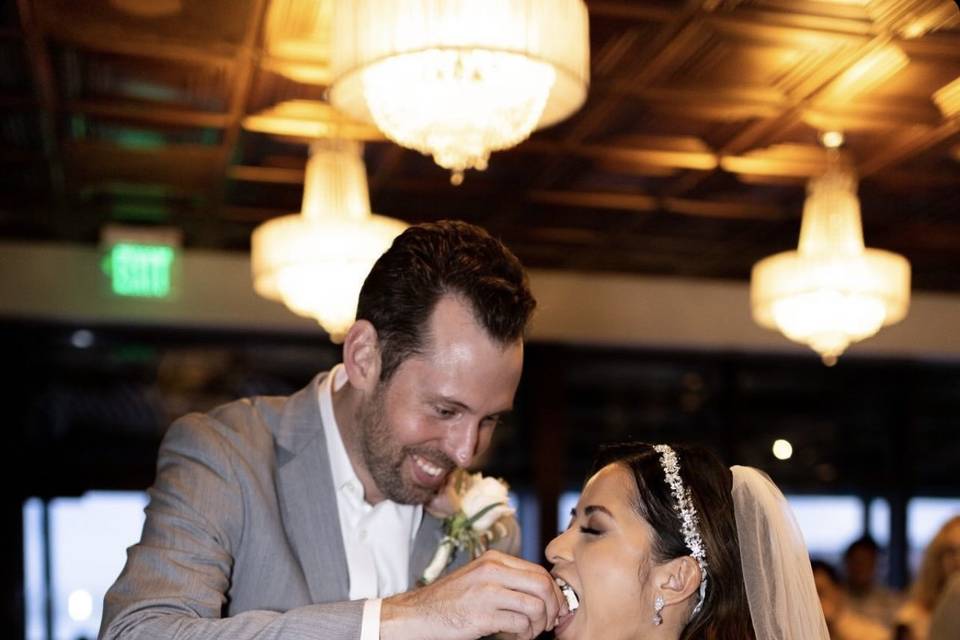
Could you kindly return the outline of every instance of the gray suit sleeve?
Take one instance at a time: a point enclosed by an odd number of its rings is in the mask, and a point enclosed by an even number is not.
[[[234,477],[229,455],[218,431],[223,426],[206,416],[190,415],[173,424],[165,437],[158,456],[157,478],[151,490],[141,541],[129,549],[125,568],[104,599],[104,614],[99,636],[100,640],[165,639],[193,639],[267,640],[283,638],[301,640],[359,639],[363,605],[362,601],[309,605],[285,611],[247,611],[231,617],[222,617],[226,606],[234,555],[243,532],[243,498]]]

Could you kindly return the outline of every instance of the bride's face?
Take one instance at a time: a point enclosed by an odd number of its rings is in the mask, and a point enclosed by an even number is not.
[[[602,469],[589,480],[582,493],[568,528],[547,546],[546,557],[554,565],[552,573],[567,582],[579,596],[580,606],[574,613],[561,620],[555,631],[556,637],[564,640],[627,637],[636,637],[650,624],[653,614],[655,593],[650,576],[650,559],[653,530],[635,511],[636,485],[630,471],[617,463]]]

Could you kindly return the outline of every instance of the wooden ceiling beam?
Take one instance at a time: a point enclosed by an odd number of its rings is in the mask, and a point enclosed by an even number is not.
[[[883,190],[901,190],[905,192],[912,193],[919,189],[948,189],[955,190],[960,184],[960,167],[955,171],[890,169],[872,171],[870,176],[876,176],[876,183],[882,184]]]
[[[767,145],[771,139],[782,136],[785,131],[803,119],[806,109],[816,103],[818,97],[833,86],[852,65],[873,55],[890,43],[889,35],[879,35],[861,45],[848,50],[844,54],[831,57],[827,63],[818,67],[813,75],[804,85],[801,92],[791,96],[792,105],[776,117],[754,121],[748,124],[719,150],[719,155],[729,161],[729,157],[735,158],[750,149],[761,148]],[[683,176],[666,190],[671,195],[680,195],[698,186],[708,174]],[[734,158],[734,165],[738,164]]]
[[[16,0],[27,54],[33,77],[34,85],[41,111],[40,124],[44,154],[48,160],[49,177],[53,193],[54,204],[59,213],[66,213],[66,192],[64,166],[61,154],[56,116],[58,104],[58,97],[52,61],[46,43],[46,36],[37,18],[34,2],[30,0]]]
[[[687,0],[679,13],[675,12],[658,32],[656,37],[647,47],[648,51],[654,52],[638,76],[631,78],[631,82],[638,87],[646,86],[675,60],[687,43],[686,39],[680,36],[685,32],[689,33],[691,26],[690,20],[708,0]],[[570,132],[565,139],[565,143],[580,143],[602,124],[614,115],[620,103],[619,98],[611,96],[601,100],[577,119]],[[563,158],[558,158],[548,164],[533,182],[539,187],[546,187],[556,181],[564,165]],[[623,48],[620,56],[623,56],[630,48]]]
[[[637,166],[660,167],[674,169],[689,169],[708,171],[716,168],[718,162],[716,154],[707,148],[696,150],[680,148],[653,148],[631,147],[608,145],[559,143],[543,140],[530,140],[516,148],[518,152],[541,154],[560,157],[569,155],[601,161],[608,161],[632,164]]]
[[[908,129],[894,139],[880,151],[874,154],[859,165],[858,170],[862,177],[870,176],[920,153],[951,138],[960,140],[960,117],[956,117],[942,123],[940,126],[931,128],[918,126]]]
[[[181,127],[198,127],[222,129],[228,125],[228,116],[225,114],[194,110],[163,107],[152,104],[130,102],[95,100],[79,100],[68,103],[65,107],[65,112],[80,114],[98,118],[125,120],[160,125],[167,125]]]
[[[240,181],[266,183],[299,185],[303,185],[305,178],[305,170],[291,168],[232,165],[227,170],[227,177],[232,180]]]
[[[592,209],[604,209],[635,212],[665,212],[694,217],[739,220],[783,220],[789,217],[783,209],[774,205],[742,201],[711,201],[669,197],[665,198],[649,195],[629,193],[560,191],[533,190],[526,193],[526,199],[533,203]]]
[[[870,14],[861,6],[842,3],[811,2],[806,0],[767,0],[762,7],[738,6],[735,11],[715,11],[711,9],[713,3],[704,3],[697,14],[712,26],[725,31],[777,42],[809,40],[810,36],[817,37],[842,38],[846,37],[863,38],[890,32],[885,26],[870,19]],[[599,1],[587,3],[591,15],[627,20],[666,23],[676,18],[677,11],[659,6],[649,7],[626,1]],[[918,38],[894,37],[893,42],[904,49],[908,54],[941,55],[955,59],[960,58],[960,34],[941,31]]]
[[[736,34],[750,38],[779,42],[809,42],[812,37],[827,37],[833,39],[851,38],[855,41],[871,37],[879,33],[875,24],[868,19],[857,19],[846,17],[802,13],[802,5],[795,10],[789,11],[772,11],[760,8],[742,7],[733,12],[714,12],[702,14],[709,26],[727,33]]]
[[[237,55],[237,51],[234,47],[222,46],[215,47],[189,44],[168,40],[131,38],[118,30],[89,26],[80,32],[60,26],[48,25],[50,37],[61,43],[65,43],[84,50],[110,54],[142,58],[150,58],[194,65],[228,67],[233,63]]]
[[[593,85],[590,90],[596,95],[613,95],[637,100],[665,114],[680,115],[717,122],[736,122],[751,119],[769,119],[777,116],[794,105],[794,101],[776,90],[749,90],[722,88],[708,90],[667,87],[636,87],[628,82],[619,80],[607,83],[601,82]],[[853,103],[810,106],[804,109],[802,116],[811,126],[827,121],[843,123],[836,128],[844,130],[872,130],[923,123],[932,125],[940,122],[941,116],[932,105],[919,105],[914,101],[901,101],[886,97],[881,101],[872,102],[861,100]]]
[[[273,209],[261,207],[246,207],[234,205],[222,206],[216,214],[220,219],[232,222],[247,224],[259,224],[273,218],[288,214],[297,213],[292,211]]]
[[[588,11],[590,15],[599,17],[647,22],[669,22],[675,18],[675,10],[664,6],[652,6],[634,2],[620,2],[605,0],[587,0]]]
[[[241,134],[242,124],[250,97],[257,63],[257,42],[261,32],[268,5],[268,0],[254,0],[250,9],[246,30],[232,67],[232,90],[229,102],[227,121],[221,146],[220,179],[216,185],[213,202],[217,210],[225,205],[226,188],[228,181],[228,172]]]

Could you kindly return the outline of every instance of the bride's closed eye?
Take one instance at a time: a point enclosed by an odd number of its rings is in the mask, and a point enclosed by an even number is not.
[[[598,505],[589,505],[584,510],[584,515],[587,521],[580,526],[580,532],[586,535],[593,536],[598,536],[605,533],[605,528],[599,521],[603,521],[605,517],[609,519],[613,517],[609,510],[602,506]]]
[[[602,533],[602,531],[591,526],[586,526],[582,525],[578,528],[580,532],[589,535],[598,535]],[[570,519],[565,530],[568,530],[574,526],[577,518],[577,513],[575,508],[570,510]],[[588,525],[592,524],[589,520],[587,524]]]

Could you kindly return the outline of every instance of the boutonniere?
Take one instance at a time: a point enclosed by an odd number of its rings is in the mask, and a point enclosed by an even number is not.
[[[508,503],[508,485],[502,480],[477,473],[472,474],[462,469],[455,471],[446,489],[446,497],[453,512],[442,520],[444,535],[431,561],[419,581],[423,586],[434,581],[452,560],[457,552],[466,550],[472,559],[482,554],[490,544],[504,535],[507,530],[497,521],[504,516],[513,514],[515,510]]]

